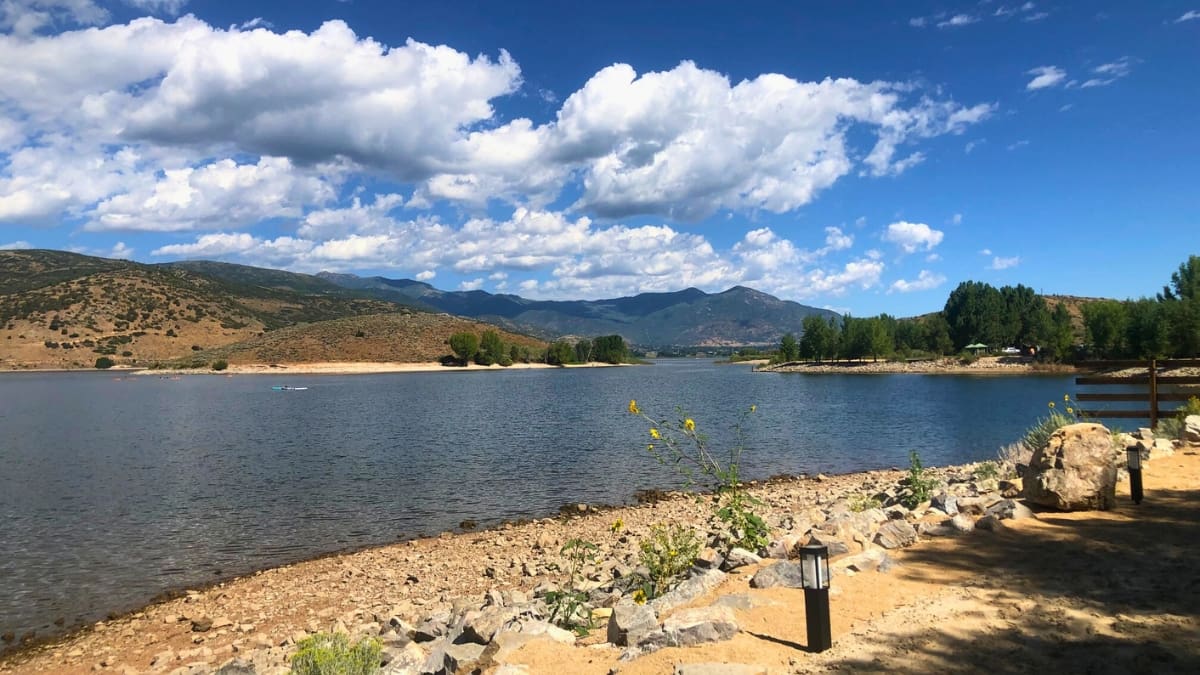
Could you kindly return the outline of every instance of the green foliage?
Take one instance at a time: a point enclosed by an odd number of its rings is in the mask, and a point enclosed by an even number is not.
[[[1021,441],[1028,449],[1035,452],[1046,446],[1052,434],[1059,429],[1077,421],[1075,417],[1058,411],[1052,408],[1050,413],[1046,416],[1038,419],[1024,434]]]
[[[1096,357],[1108,359],[1118,358],[1124,354],[1125,330],[1128,319],[1125,304],[1114,300],[1103,300],[1087,304],[1082,307],[1085,328],[1092,352]]]
[[[937,486],[937,481],[927,475],[917,451],[913,450],[910,454],[910,465],[907,480],[908,494],[904,496],[902,504],[907,508],[914,509],[920,504],[932,498],[932,490]]]
[[[604,363],[617,364],[625,362],[629,359],[629,349],[621,335],[610,335],[595,338],[592,342],[592,360]]]
[[[504,344],[498,332],[493,330],[485,330],[482,335],[479,345],[479,350],[475,360],[482,365],[490,365],[498,362],[506,356]]]
[[[479,339],[475,334],[468,332],[459,332],[452,335],[449,339],[449,345],[461,364],[465,365],[474,357],[478,350],[479,346]]]
[[[103,356],[96,359],[94,367],[98,369],[107,369],[112,367],[116,364],[112,359],[106,356]]]
[[[589,363],[592,359],[593,344],[592,341],[585,338],[578,341],[575,345],[575,359],[581,363]]]
[[[292,675],[369,675],[377,672],[381,666],[382,646],[379,640],[372,638],[364,638],[353,644],[350,643],[348,636],[342,633],[318,633],[298,642],[298,650],[291,658]]]
[[[573,346],[567,341],[563,340],[559,340],[550,345],[547,351],[545,360],[547,364],[556,365],[565,365],[573,362],[575,352]]]
[[[857,513],[876,508],[882,508],[882,503],[870,495],[858,493],[848,496],[848,505],[851,511]]]
[[[975,476],[980,479],[986,480],[999,478],[999,470],[997,464],[992,461],[986,461],[977,465],[974,472]]]
[[[222,371],[227,369],[229,364],[226,360],[222,359],[218,359],[211,364],[211,369],[215,371]]]
[[[672,589],[690,568],[699,552],[700,543],[693,530],[681,525],[654,525],[649,537],[641,541],[639,559],[649,572],[646,583],[642,588],[647,598],[659,597]]]
[[[794,335],[789,332],[781,338],[779,349],[779,359],[783,362],[790,362],[798,360],[799,356],[799,346]]]
[[[769,528],[763,518],[754,512],[753,508],[764,505],[740,489],[725,489],[719,495],[718,507],[715,516],[725,525],[720,537],[725,551],[737,547],[757,553],[763,553],[768,545]]]
[[[594,626],[591,613],[587,606],[588,594],[579,587],[584,578],[584,568],[597,560],[599,548],[593,543],[577,537],[566,542],[560,552],[567,562],[567,578],[562,589],[545,593],[544,598],[550,611],[549,621],[562,628],[573,631],[579,635],[586,635]]]

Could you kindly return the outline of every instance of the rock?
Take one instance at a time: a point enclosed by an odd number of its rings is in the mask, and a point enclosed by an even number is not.
[[[830,560],[833,560],[850,553],[850,548],[846,543],[818,530],[814,530],[814,535],[810,538],[808,543],[825,545],[827,547]]]
[[[989,506],[1000,500],[999,496],[991,495],[984,496],[966,497],[959,498],[956,502],[958,512],[974,516],[983,515]]]
[[[382,654],[383,668],[382,673],[390,675],[397,675],[415,672],[423,664],[427,657],[423,649],[415,643],[409,642],[401,646],[393,643],[384,642]]]
[[[1108,429],[1102,425],[1093,423],[1076,423],[1061,428],[1052,434],[1046,446],[1035,451],[1024,481],[1024,497],[1029,502],[1065,511],[1088,510],[1108,510],[1114,506],[1117,469],[1115,464],[1111,435]]]
[[[729,552],[724,563],[723,568],[727,570],[735,569],[741,567],[758,564],[762,562],[762,558],[756,554],[745,549],[734,547]]]
[[[715,548],[707,547],[699,553],[693,563],[694,567],[701,570],[714,570],[720,568],[724,562],[724,558]]]
[[[834,569],[847,569],[860,573],[874,570],[885,571],[892,568],[894,564],[890,556],[882,549],[873,548],[861,553],[850,556],[839,561],[834,565]]]
[[[1006,527],[1000,519],[995,516],[989,515],[985,515],[977,520],[975,524],[976,528],[980,530],[990,531],[994,532],[1003,530]]]
[[[960,533],[967,533],[972,532],[975,528],[975,523],[972,518],[964,514],[956,515],[948,521],[949,525],[955,530]]]
[[[423,622],[413,630],[411,637],[416,642],[431,642],[448,634],[448,621],[449,617],[445,615],[431,617]]]
[[[206,632],[212,628],[213,624],[213,619],[206,617],[191,619],[191,628],[193,632]]]
[[[767,675],[768,671],[765,666],[727,663],[697,663],[693,664],[676,664],[673,675]]]
[[[569,631],[544,621],[528,620],[517,625],[517,632],[524,634],[534,636],[544,636],[557,642],[570,645],[574,644],[576,640],[576,636]]]
[[[1029,518],[1036,518],[1036,514],[1025,505],[1011,499],[1005,499],[987,508],[985,515],[994,517],[999,520],[1010,519],[1018,520]]]
[[[892,549],[908,547],[916,543],[918,539],[918,534],[911,524],[906,521],[891,520],[881,526],[875,537],[875,543],[886,549]]]
[[[1187,415],[1184,421],[1184,429],[1185,439],[1188,443],[1195,444],[1200,444],[1200,415]]]
[[[494,606],[490,606],[484,609],[468,611],[463,615],[462,628],[462,639],[471,642],[483,645],[488,644],[497,632],[517,616],[518,612],[510,608],[505,608]]]
[[[733,611],[729,607],[710,606],[683,610],[666,619],[663,623],[662,629],[670,646],[690,647],[700,644],[731,639],[739,630]]]
[[[1017,481],[1001,480],[998,484],[1000,495],[1005,498],[1014,498],[1020,496],[1022,489],[1019,479]]]
[[[943,491],[931,499],[931,508],[940,510],[948,515],[953,516],[959,513],[956,497]]]
[[[629,601],[624,601],[619,603],[614,607],[607,626],[607,641],[618,646],[636,646],[651,632],[657,630],[658,624],[655,612],[649,605],[639,605]]]
[[[252,661],[238,658],[230,661],[221,666],[216,672],[216,675],[258,675]]]
[[[450,644],[444,648],[444,665],[446,673],[456,673],[466,668],[480,659],[485,649],[484,645],[468,643],[461,644]]]
[[[1169,439],[1155,439],[1149,453],[1148,459],[1152,461],[1160,458],[1173,456],[1175,452],[1174,446]]]
[[[683,582],[673,590],[655,599],[649,603],[656,614],[664,614],[670,610],[688,603],[704,595],[713,590],[725,580],[726,574],[718,570],[710,570],[702,574],[694,575]]]
[[[802,588],[802,580],[801,563],[790,561],[780,561],[758,571],[750,581],[750,587],[758,589],[778,587],[791,588]]]

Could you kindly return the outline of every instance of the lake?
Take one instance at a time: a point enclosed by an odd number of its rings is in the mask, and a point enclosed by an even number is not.
[[[699,360],[663,360],[646,367],[336,376],[186,376],[175,380],[104,372],[1,374],[0,382],[0,633],[53,632],[56,618],[68,627],[144,604],[161,591],[189,587],[338,550],[390,542],[445,531],[468,519],[487,525],[506,519],[552,515],[566,502],[627,503],[636,489],[676,487],[678,480],[648,457],[646,426],[625,411],[631,398],[652,415],[667,416],[680,404],[722,448],[740,411],[758,405],[746,432],[745,479],[784,473],[832,473],[907,465],[909,450],[917,450],[928,466],[990,459],[1046,410],[1046,403],[1075,390],[1071,377],[755,374],[746,366]],[[307,386],[307,391],[272,391],[272,385]]]

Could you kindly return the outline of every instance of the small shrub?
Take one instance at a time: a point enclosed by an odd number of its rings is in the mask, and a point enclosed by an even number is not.
[[[907,508],[911,510],[932,497],[932,492],[938,483],[927,475],[918,453],[914,450],[910,452],[910,466],[907,481],[909,493],[903,497],[902,503]]]
[[[103,356],[96,359],[94,367],[98,369],[107,369],[113,367],[115,364],[113,360],[105,356]]]
[[[986,461],[977,465],[975,469],[974,474],[977,478],[985,480],[999,478],[999,470],[996,463],[992,461]]]
[[[726,552],[735,547],[762,554],[768,544],[769,528],[764,519],[752,509],[756,506],[762,506],[762,502],[748,495],[740,489],[727,489],[720,493],[720,505],[715,515],[724,525],[724,530],[719,538]]]
[[[312,635],[298,643],[298,650],[291,658],[292,674],[297,675],[367,675],[377,672],[381,666],[382,646],[379,640],[372,638],[363,638],[351,646],[348,636],[342,633],[326,634]]]
[[[228,363],[225,359],[221,359],[214,361],[211,365],[212,370],[217,371],[222,371],[228,369]]]
[[[597,560],[598,548],[594,543],[576,538],[567,541],[560,552],[567,560],[567,579],[562,589],[548,592],[543,596],[550,611],[549,621],[562,628],[572,631],[581,636],[586,634],[594,627],[591,612],[587,606],[588,596],[587,592],[579,588],[584,576],[584,568]]]
[[[1038,419],[1025,433],[1021,440],[1022,444],[1033,452],[1046,446],[1052,434],[1060,428],[1076,422],[1075,418],[1052,409],[1049,415]]]
[[[641,588],[648,598],[658,597],[671,590],[691,567],[700,550],[699,542],[693,530],[681,525],[673,524],[668,526],[660,525],[653,526],[649,537],[641,541],[639,560],[649,571],[647,583]]]
[[[848,505],[851,511],[857,513],[873,509],[882,507],[882,503],[872,496],[858,493],[849,496]]]

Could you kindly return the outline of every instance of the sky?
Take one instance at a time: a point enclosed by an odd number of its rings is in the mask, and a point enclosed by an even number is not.
[[[149,262],[211,259],[312,273],[324,270],[422,280],[447,290],[476,289],[540,299],[594,299],[696,287],[713,293],[741,284],[801,303],[859,314],[907,316],[938,310],[958,282],[1021,283],[1045,293],[1124,298],[1155,294],[1187,255],[1200,252],[1200,0],[1180,2],[652,2],[477,2],[130,0],[0,0],[0,248],[49,248]]]

